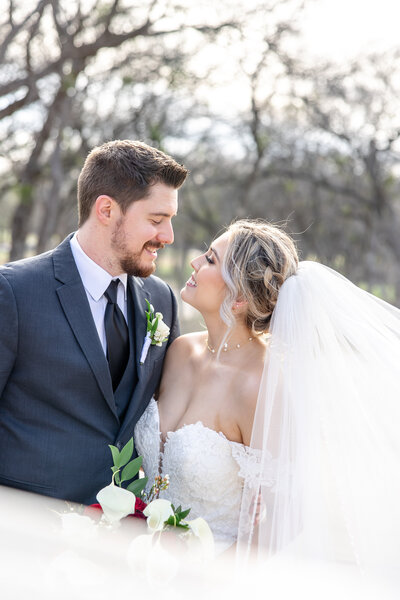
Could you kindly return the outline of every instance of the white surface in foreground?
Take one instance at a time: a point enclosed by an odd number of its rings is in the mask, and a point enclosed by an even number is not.
[[[385,600],[399,597],[387,582],[363,579],[349,567],[337,565],[322,566],[311,562],[296,562],[280,558],[271,559],[261,567],[242,573],[231,560],[217,559],[212,564],[198,563],[196,556],[180,555],[153,546],[144,521],[126,518],[120,528],[115,530],[93,527],[87,519],[68,518],[63,530],[59,513],[69,512],[67,503],[7,488],[0,487],[0,587],[2,600],[29,598],[68,600],[98,600],[126,596],[132,599],[139,594],[162,594],[162,598],[212,598],[255,598],[261,596],[275,600],[299,598],[333,600],[345,598],[368,600],[378,598]]]

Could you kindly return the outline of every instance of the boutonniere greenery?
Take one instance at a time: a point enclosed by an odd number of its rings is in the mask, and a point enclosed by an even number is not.
[[[140,364],[143,365],[146,359],[149,348],[152,345],[160,346],[168,340],[170,329],[164,322],[162,313],[158,312],[154,313],[154,308],[146,298],[147,309],[146,313],[147,323],[147,328],[140,359]]]

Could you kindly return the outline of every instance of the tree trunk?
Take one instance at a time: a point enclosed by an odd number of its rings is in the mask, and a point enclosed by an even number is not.
[[[26,252],[26,240],[29,230],[29,226],[33,210],[33,180],[30,184],[26,183],[21,186],[20,199],[19,203],[14,213],[11,230],[12,232],[12,241],[9,259],[12,261],[17,260],[24,257]]]

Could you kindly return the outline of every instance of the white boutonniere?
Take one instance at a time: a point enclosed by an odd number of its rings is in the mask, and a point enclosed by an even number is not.
[[[149,348],[152,345],[160,346],[168,340],[170,329],[163,321],[163,315],[159,312],[154,313],[154,308],[146,298],[146,302],[148,309],[146,312],[147,320],[147,330],[142,349],[140,360],[140,364],[143,365],[146,359]]]

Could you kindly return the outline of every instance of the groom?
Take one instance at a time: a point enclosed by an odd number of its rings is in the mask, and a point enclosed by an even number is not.
[[[152,275],[158,250],[173,242],[172,219],[177,211],[177,191],[187,177],[187,170],[164,153],[140,142],[113,141],[96,148],[88,155],[78,181],[79,230],[50,252],[0,267],[0,484],[87,504],[94,502],[96,493],[111,481],[111,454],[107,444],[115,444],[120,450],[133,434],[134,427],[158,385],[166,349],[179,332],[176,301],[170,287]],[[170,329],[168,343],[150,346],[144,365],[139,363],[146,333],[146,299],[150,302]]]

